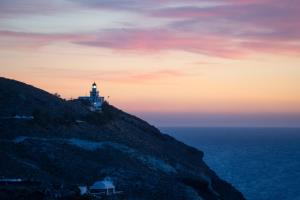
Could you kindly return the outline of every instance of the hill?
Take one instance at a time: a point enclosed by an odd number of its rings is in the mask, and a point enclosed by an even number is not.
[[[65,194],[73,194],[72,198],[78,198],[72,191],[76,191],[77,186],[85,184],[90,185],[94,182],[108,176],[113,180],[118,190],[123,191],[122,199],[152,199],[167,200],[202,199],[215,200],[219,199],[228,200],[235,200],[244,199],[243,195],[228,183],[220,179],[203,161],[203,152],[179,142],[167,134],[162,134],[157,128],[138,118],[122,111],[107,103],[103,104],[103,111],[99,113],[91,112],[84,103],[77,100],[67,101],[40,89],[17,81],[0,77],[0,177],[7,178],[21,178],[25,180],[33,180],[39,183],[38,191],[41,199],[46,198],[45,190],[51,186],[53,192],[53,185],[60,185]],[[4,190],[0,190],[0,199],[8,198],[14,195],[8,187]],[[27,198],[35,191],[31,189]],[[21,198],[19,195],[13,198]],[[23,191],[23,195],[28,194]]]

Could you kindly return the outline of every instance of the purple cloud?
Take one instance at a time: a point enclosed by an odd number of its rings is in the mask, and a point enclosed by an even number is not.
[[[24,0],[20,1],[16,0],[1,0],[0,3],[0,16],[1,18],[6,17],[14,17],[20,15],[24,15],[45,14],[54,14],[58,12],[66,11],[74,9],[70,4],[69,2],[61,0],[44,1],[36,0]]]
[[[95,38],[91,40],[87,40],[80,42],[75,42],[78,44],[96,47],[103,47],[123,51],[129,51],[149,53],[154,53],[165,50],[179,50],[196,53],[204,54],[212,56],[225,57],[235,58],[240,57],[244,54],[243,50],[239,49],[235,44],[230,38],[226,38],[211,36],[204,35],[190,34],[183,33],[161,28],[162,29],[113,29],[101,32]]]
[[[35,44],[32,46],[41,46],[56,42],[65,41],[82,45],[95,47],[108,48],[121,51],[130,51],[152,53],[167,50],[178,50],[220,57],[239,58],[253,52],[290,53],[299,55],[300,24],[298,20],[300,17],[300,3],[296,1],[290,0],[283,1],[279,0],[231,0],[227,1],[215,0],[209,2],[212,3],[202,7],[197,0],[165,0],[161,1],[157,0],[70,0],[66,1],[62,1],[64,6],[69,3],[77,9],[88,9],[125,10],[129,12],[138,13],[147,19],[156,20],[167,20],[167,23],[153,28],[122,28],[102,29],[94,32],[86,33],[54,34],[44,34],[25,32],[10,31],[1,30],[0,37],[6,37],[23,39],[29,41],[21,45]],[[17,3],[13,0],[4,0],[0,2],[0,10],[3,15],[22,13],[54,12],[59,10],[63,10],[63,6],[59,7],[59,1],[43,2],[36,0],[25,0],[21,3]]]
[[[286,33],[289,38],[292,34],[295,37],[300,37],[300,23],[297,22],[300,17],[300,4],[295,1],[280,1],[276,0],[271,2],[263,0],[261,4],[256,1],[249,1],[251,2],[256,2],[252,4],[230,4],[215,6],[204,8],[192,6],[165,8],[153,11],[151,15],[155,17],[171,18],[176,20],[174,22],[176,27],[195,27],[193,30],[197,29],[197,23],[203,23],[203,21],[207,21],[206,25],[208,29],[216,23],[217,26],[222,26],[222,23],[229,26],[233,24],[237,26],[232,32],[239,32],[244,30],[246,32],[250,29],[254,30],[255,29],[267,30],[271,36],[275,36],[277,31],[281,37]],[[267,35],[267,31],[265,31],[263,35]]]

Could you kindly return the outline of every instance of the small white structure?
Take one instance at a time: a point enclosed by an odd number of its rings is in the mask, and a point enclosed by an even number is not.
[[[84,195],[88,193],[88,189],[87,186],[80,186],[78,187],[80,191],[80,195]]]
[[[97,86],[95,82],[92,84],[92,88],[90,92],[90,96],[82,96],[78,98],[81,100],[88,100],[90,103],[90,107],[91,111],[101,111],[102,106],[104,102],[104,97],[103,97],[99,95],[99,91],[97,90]]]
[[[116,193],[115,191],[115,187],[111,179],[109,178],[105,178],[104,180],[100,181],[96,181],[93,185],[89,187],[89,193],[92,195],[112,195]]]

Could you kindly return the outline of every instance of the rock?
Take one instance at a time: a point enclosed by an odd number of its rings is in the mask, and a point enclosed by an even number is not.
[[[37,88],[17,81],[4,78],[0,78],[0,149],[1,153],[0,164],[0,177],[29,179],[38,181],[45,185],[62,184],[69,188],[75,188],[79,185],[88,185],[107,176],[111,177],[115,184],[117,190],[123,191],[122,198],[129,199],[168,199],[172,200],[193,199],[212,199],[237,200],[244,199],[243,195],[228,183],[220,179],[203,161],[203,152],[179,142],[170,136],[162,133],[155,127],[140,119],[124,112],[107,103],[103,105],[102,112],[91,112],[86,105],[77,100],[67,101]],[[33,116],[32,120],[16,120],[8,118],[16,115],[23,116]]]

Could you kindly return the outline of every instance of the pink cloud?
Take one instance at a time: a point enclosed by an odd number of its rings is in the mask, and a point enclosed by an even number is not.
[[[62,33],[52,34],[10,31],[0,30],[0,46],[7,48],[30,48],[34,49],[54,43],[67,42],[88,46],[103,48],[108,48],[119,51],[133,51],[139,53],[154,53],[169,50],[178,50],[213,56],[231,58],[240,58],[247,55],[252,52],[263,51],[274,53],[298,53],[299,49],[300,31],[300,24],[297,19],[300,19],[300,2],[292,0],[230,0],[226,1],[220,0],[212,0],[208,6],[195,6],[196,0],[177,0],[173,1],[169,0],[142,0],[116,0],[112,1],[108,0],[72,0],[68,1],[63,1],[63,5],[72,5],[71,8],[82,9],[90,8],[94,9],[125,10],[132,12],[137,12],[155,20],[168,19],[170,23],[160,27],[150,28],[146,28],[122,29],[118,27],[108,30],[104,29],[89,33],[70,33],[66,34]],[[15,0],[4,0],[0,2],[0,12],[5,15],[17,15],[21,13],[33,14],[38,13],[54,13],[61,10],[59,2],[55,0],[47,3],[36,0],[25,0],[18,4]],[[174,2],[178,3],[177,8],[169,5]],[[183,2],[186,6],[179,6]]]
[[[53,34],[31,33],[7,31],[0,31],[0,46],[14,48],[29,48],[34,49],[54,43],[65,42],[75,43],[77,44],[89,46],[113,49],[119,51],[133,51],[137,53],[155,53],[166,50],[179,50],[215,56],[235,58],[242,56],[244,53],[235,47],[231,41],[224,38],[204,36],[200,36],[192,34],[190,35],[179,33],[165,29],[150,30],[130,29],[125,30],[115,29],[95,33],[85,34]]]
[[[89,41],[78,42],[79,44],[97,47],[104,47],[122,51],[129,51],[149,53],[154,53],[159,52],[165,50],[179,50],[209,55],[214,56],[236,58],[243,56],[245,52],[241,49],[237,48],[234,41],[229,38],[216,37],[212,36],[192,34],[177,32],[165,29],[151,29],[147,30],[133,29],[117,29],[104,32],[98,35],[98,37]]]
[[[94,70],[88,70],[76,69],[71,71],[67,69],[61,68],[38,68],[34,67],[32,68],[30,67],[26,69],[32,71],[35,73],[41,73],[38,75],[42,76],[46,74],[50,74],[54,73],[61,78],[71,79],[78,79],[82,80],[83,78],[87,80],[100,80],[108,82],[121,83],[142,83],[162,80],[166,80],[168,78],[173,78],[192,75],[181,70],[169,69],[146,71],[139,71],[117,70],[104,70],[100,69]]]
[[[292,43],[280,42],[269,42],[254,38],[239,40],[226,36],[216,35],[198,35],[194,33],[186,33],[178,32],[166,29],[112,29],[101,32],[86,34],[50,34],[30,33],[6,31],[0,31],[0,46],[7,48],[29,48],[34,49],[54,43],[64,42],[68,42],[87,46],[112,49],[118,51],[129,51],[137,53],[157,53],[162,51],[175,50],[184,51],[212,56],[236,59],[242,58],[253,52],[287,53],[290,54],[299,55],[300,46]],[[140,76],[140,75],[135,78],[142,77],[146,78],[147,75]]]
[[[127,9],[133,12],[140,12],[149,17],[159,20],[162,18],[168,18],[171,22],[165,27],[149,29],[117,29],[102,32],[94,39],[81,42],[79,44],[87,45],[97,47],[104,47],[123,51],[150,52],[156,52],[164,50],[180,50],[214,56],[234,58],[240,58],[252,52],[259,51],[275,53],[289,53],[296,54],[299,48],[300,30],[300,23],[297,21],[300,17],[300,2],[292,0],[230,0],[226,1],[220,0],[211,0],[207,6],[197,6],[196,2],[200,2],[195,0],[157,1],[153,2],[148,0],[140,1],[134,0],[118,1],[103,1],[99,0],[85,1],[77,0],[81,3],[87,6],[95,6],[102,9],[107,6],[111,9]],[[184,3],[186,6],[170,6],[170,2]],[[137,7],[141,9],[134,9]]]
[[[242,58],[254,52],[267,52],[276,54],[279,53],[294,55],[299,55],[300,51],[299,52],[300,47],[299,43],[293,43],[294,39],[287,38],[278,40],[278,37],[283,37],[275,34],[273,37],[267,38],[269,34],[265,35],[256,35],[244,36],[244,38],[236,38],[226,35],[217,34],[213,35],[192,33],[187,33],[166,29],[121,29],[114,29],[102,32],[92,39],[76,42],[78,44],[96,47],[108,48],[120,51],[130,51],[138,53],[155,53],[168,50],[177,50],[219,57],[237,59]]]
[[[89,40],[93,38],[93,35],[75,34],[50,34],[40,33],[20,32],[10,31],[0,30],[0,45],[1,47],[10,48],[25,48],[34,49],[51,44],[61,42],[65,42],[80,41]]]
[[[300,46],[299,44],[295,44],[277,43],[257,41],[246,41],[240,44],[241,48],[245,48],[250,49],[253,51],[260,52],[267,52],[275,54],[285,54],[297,56],[300,56]]]

